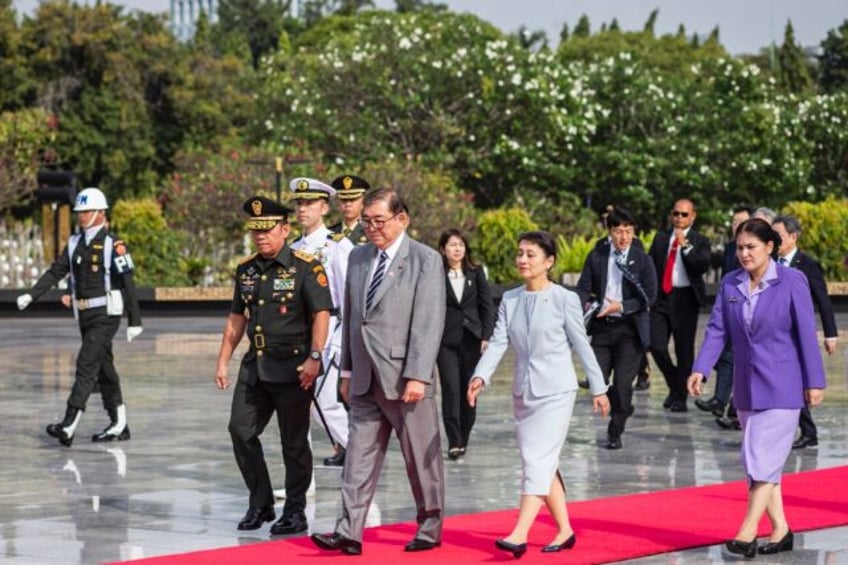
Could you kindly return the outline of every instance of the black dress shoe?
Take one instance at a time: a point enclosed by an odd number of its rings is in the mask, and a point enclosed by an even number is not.
[[[254,530],[260,528],[265,522],[269,522],[275,519],[276,515],[273,506],[266,506],[268,507],[260,508],[250,507],[247,511],[245,515],[239,523],[237,527],[238,530]]]
[[[634,390],[641,391],[648,390],[650,387],[650,382],[648,379],[644,379],[639,378],[633,387]]]
[[[725,417],[716,417],[716,423],[722,428],[728,430],[741,430],[741,424],[737,418]]]
[[[668,409],[670,408],[673,402],[673,401],[670,395],[668,396],[667,396],[663,402],[663,408]]]
[[[708,412],[716,412],[717,410],[721,410],[723,414],[723,403],[714,397],[709,400],[697,399],[694,402],[697,408],[703,411]]]
[[[754,558],[757,553],[757,541],[756,538],[750,542],[744,542],[734,539],[726,542],[725,546],[729,552],[736,554],[742,555],[747,558]]]
[[[576,535],[572,534],[569,538],[562,543],[558,544],[551,544],[546,546],[541,549],[542,553],[550,553],[557,552],[573,548],[576,543]]]
[[[403,551],[409,552],[424,551],[433,549],[441,546],[441,542],[436,542],[422,539],[418,538],[414,538],[413,540],[406,544]]]
[[[331,533],[327,534],[312,534],[310,538],[316,546],[322,549],[335,551],[337,550],[349,555],[360,555],[362,552],[362,546],[361,542],[350,539],[338,533]]]
[[[590,387],[589,381],[584,379],[585,380],[579,380],[578,382],[578,386],[583,389],[589,389]]]
[[[614,437],[608,437],[607,441],[606,448],[610,450],[615,450],[622,449],[622,444],[620,436]]]
[[[495,541],[495,546],[499,549],[510,552],[512,553],[514,558],[519,558],[526,552],[527,548],[527,543],[514,544],[503,540],[499,539]]]
[[[303,532],[308,529],[308,522],[304,512],[294,512],[289,514],[285,514],[276,522],[272,526],[270,531],[271,535],[290,535]]]
[[[328,457],[323,460],[323,464],[326,466],[336,466],[340,467],[344,465],[345,458],[346,452],[345,448],[340,447],[338,452],[337,452],[332,456]]]
[[[676,401],[677,402],[672,402],[669,408],[670,411],[679,413],[682,412],[687,412],[688,408],[686,402]]]
[[[448,451],[448,458],[451,460],[457,460],[462,455],[462,451],[461,448],[457,447],[451,447]]]
[[[802,449],[808,447],[813,447],[818,445],[817,437],[806,436],[802,435],[792,444],[792,449]]]
[[[794,541],[794,533],[790,530],[779,542],[770,542],[758,548],[758,553],[763,554],[773,554],[785,551],[790,551],[793,549]]]

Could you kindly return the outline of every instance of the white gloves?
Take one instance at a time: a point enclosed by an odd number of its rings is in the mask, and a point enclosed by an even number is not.
[[[25,310],[33,301],[33,297],[28,293],[21,295],[17,297],[17,306],[20,311]]]
[[[127,341],[132,342],[134,338],[138,337],[143,331],[143,327],[139,326],[128,326],[127,329]]]

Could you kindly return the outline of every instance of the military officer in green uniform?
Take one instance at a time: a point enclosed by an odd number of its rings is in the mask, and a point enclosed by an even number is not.
[[[233,395],[229,428],[236,460],[250,494],[248,510],[238,525],[238,530],[254,530],[276,518],[272,485],[259,438],[276,410],[282,445],[287,496],[282,516],[271,528],[272,535],[288,535],[306,531],[308,527],[305,511],[306,495],[313,473],[312,455],[308,440],[313,382],[322,372],[322,352],[327,339],[330,311],[333,307],[326,274],[320,261],[305,253],[291,250],[285,243],[291,229],[287,218],[292,211],[275,201],[256,195],[245,202],[244,210],[249,216],[245,227],[250,231],[257,253],[244,261],[237,267],[232,305],[224,328],[215,377],[218,389],[229,388],[228,363],[246,330],[251,347],[242,359]]]
[[[342,218],[341,222],[329,227],[331,232],[344,234],[356,247],[368,243],[360,218],[362,211],[364,194],[371,186],[365,179],[352,175],[342,175],[332,181],[331,186],[335,189]]]
[[[73,306],[82,337],[82,344],[77,356],[75,380],[67,404],[65,415],[62,421],[47,426],[46,432],[69,448],[72,444],[76,430],[95,385],[99,383],[103,405],[110,417],[110,422],[102,432],[91,436],[94,442],[124,441],[131,438],[118,374],[113,363],[112,341],[119,328],[124,310],[128,313],[127,341],[131,341],[143,332],[139,304],[133,276],[134,264],[124,242],[108,231],[106,212],[109,206],[105,196],[99,188],[90,187],[82,190],[76,197],[74,208],[81,232],[71,236],[64,250],[28,293],[18,296],[17,306],[22,311],[66,276],[70,278],[66,306]]]

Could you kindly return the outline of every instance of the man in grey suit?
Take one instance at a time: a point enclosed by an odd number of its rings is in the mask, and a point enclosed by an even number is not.
[[[405,551],[423,551],[440,546],[444,511],[444,474],[439,429],[440,424],[434,394],[434,372],[445,319],[446,289],[441,257],[437,252],[410,238],[406,231],[409,221],[408,209],[393,189],[377,189],[365,195],[362,223],[370,243],[356,248],[350,253],[344,305],[340,391],[350,407],[350,431],[347,455],[342,475],[343,512],[333,533],[312,535],[311,539],[320,548],[355,555],[362,553],[362,534],[368,509],[372,501],[392,430],[398,436],[416,506],[418,527],[415,537],[405,547]]]

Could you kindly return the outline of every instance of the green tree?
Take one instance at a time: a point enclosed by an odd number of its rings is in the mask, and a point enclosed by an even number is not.
[[[487,267],[489,280],[495,283],[512,283],[520,279],[514,261],[517,246],[517,240],[520,234],[529,231],[538,230],[539,227],[525,210],[518,208],[504,208],[484,212],[480,215],[476,236],[472,242],[475,257]]]
[[[655,35],[655,28],[657,17],[658,19],[659,10],[655,8],[650,14],[644,25],[643,30],[646,33],[650,35]]]
[[[589,19],[587,15],[583,14],[579,19],[572,33],[572,37],[583,38],[591,36],[591,27]]]
[[[0,0],[0,111],[10,111],[22,108],[32,96],[33,85],[30,80],[27,63],[21,52],[21,33],[17,23],[17,14],[11,6],[11,0]]]
[[[153,198],[139,200],[121,200],[114,205],[110,214],[110,224],[115,233],[126,240],[130,246],[135,266],[135,282],[140,286],[184,286],[190,283],[184,262],[180,259],[181,235],[168,228],[159,205]]]
[[[291,8],[292,0],[220,0],[218,7],[218,25],[224,34],[233,37],[237,37],[246,42],[249,47],[253,67],[258,69],[261,58],[265,55],[271,53],[276,49],[280,35],[284,28],[284,18]]]
[[[848,90],[848,18],[838,28],[829,31],[826,38],[821,44],[821,53],[819,57],[819,79],[820,87],[824,92],[831,93]]]
[[[448,9],[446,4],[433,2],[429,0],[396,0],[396,11],[399,13],[414,12],[428,10],[444,11]]]
[[[788,21],[785,28],[783,43],[777,52],[777,81],[780,88],[787,92],[798,93],[804,93],[812,90],[812,81],[804,53],[800,46],[795,42],[794,31],[791,21]]]
[[[36,178],[37,172],[44,159],[43,154],[55,139],[54,121],[45,111],[35,108],[10,112],[3,112],[0,116],[0,211],[6,211],[11,207],[25,202],[32,194],[36,187]]]
[[[549,51],[530,52],[475,16],[430,12],[395,14],[365,12],[353,18],[328,17],[300,37],[293,56],[277,56],[264,79],[258,98],[260,112],[267,120],[253,131],[257,141],[273,140],[289,147],[300,139],[321,154],[342,155],[350,160],[371,161],[397,156],[439,163],[452,169],[462,187],[472,189],[479,206],[498,206],[515,193],[526,194],[530,188],[551,194],[567,183],[569,145],[588,131],[592,118],[578,112],[582,90],[571,90]]]

